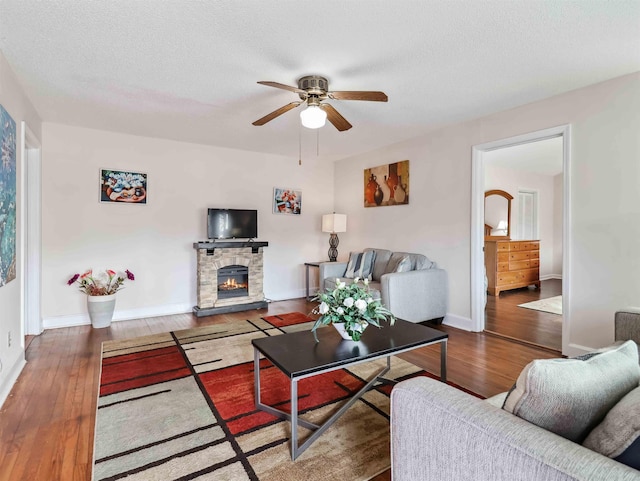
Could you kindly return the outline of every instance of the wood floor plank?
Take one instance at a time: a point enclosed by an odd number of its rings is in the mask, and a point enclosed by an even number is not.
[[[314,305],[302,299],[269,303],[268,309],[197,318],[189,314],[116,322],[108,329],[96,329],[86,326],[49,330],[31,339],[26,354],[28,362],[0,412],[0,481],[44,480],[51,481],[89,481],[91,477],[96,406],[102,342],[112,339],[123,339],[207,325],[296,311],[309,314]],[[481,333],[471,333],[441,325],[442,330],[449,334],[448,351],[448,376],[449,380],[486,397],[502,392],[510,388],[522,368],[532,359],[554,357],[553,352],[519,344]],[[433,373],[439,374],[440,362],[439,346],[430,346],[403,355],[404,358]],[[390,481],[390,473],[387,471],[373,479],[377,481]]]

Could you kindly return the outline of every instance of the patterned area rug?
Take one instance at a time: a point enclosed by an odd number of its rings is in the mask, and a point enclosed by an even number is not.
[[[530,302],[518,305],[519,307],[546,312],[554,314],[562,315],[562,295],[544,299]]]
[[[285,314],[104,343],[94,451],[93,480],[155,480],[278,481],[367,480],[389,468],[389,385],[382,385],[371,390],[351,408],[293,463],[290,457],[290,424],[254,408],[253,350],[250,339],[310,329],[313,321],[301,313]],[[371,375],[381,367],[383,360],[367,363],[302,380],[299,384],[299,404],[302,417],[316,423],[321,422],[338,409],[342,402],[360,389]],[[289,411],[289,381],[279,370],[263,359],[261,377],[263,402]],[[433,376],[398,358],[392,358],[392,369],[386,376],[399,380],[418,375]],[[310,434],[306,429],[298,428],[301,440]]]

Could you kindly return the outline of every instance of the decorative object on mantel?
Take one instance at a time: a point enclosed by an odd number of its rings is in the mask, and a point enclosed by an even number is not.
[[[114,170],[100,169],[100,176],[101,190],[100,197],[100,201],[104,203],[126,203],[147,204],[147,174],[142,173]]]
[[[118,275],[115,271],[108,269],[94,276],[91,268],[82,274],[76,274],[67,281],[67,285],[79,284],[79,289],[87,295],[87,306],[93,328],[104,328],[110,326],[115,306],[116,298],[115,293],[123,288],[124,280],[135,280],[134,274],[126,269],[124,275]]]
[[[370,168],[364,170],[364,207],[371,207],[397,205],[404,205],[409,203],[409,161],[406,160],[398,162]]]
[[[5,109],[0,104],[0,237],[0,286],[3,286],[16,278],[16,221],[16,123]]]
[[[273,212],[277,214],[293,214],[300,215],[302,206],[302,193],[300,189],[280,188],[274,187],[274,195]]]
[[[337,233],[341,233],[346,232],[347,222],[347,216],[344,214],[332,214],[322,215],[322,232],[330,233],[329,243],[330,247],[328,251],[329,260],[332,262],[336,261],[338,254],[337,248],[339,241]]]
[[[337,279],[334,291],[328,290],[324,293],[319,293],[313,300],[321,302],[318,306],[313,309],[312,313],[321,315],[312,328],[316,342],[319,342],[315,330],[322,325],[333,324],[336,329],[345,340],[359,341],[366,328],[370,325],[381,328],[380,321],[388,321],[391,326],[395,323],[395,318],[391,312],[382,305],[380,299],[373,299],[369,289],[369,283],[368,279],[355,278],[353,283],[349,285]]]

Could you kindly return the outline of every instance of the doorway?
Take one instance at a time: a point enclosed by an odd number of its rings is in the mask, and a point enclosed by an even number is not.
[[[570,127],[567,125],[480,145],[473,147],[472,198],[472,270],[471,275],[473,328],[478,331],[498,329],[498,334],[536,344],[558,350],[562,348],[563,333],[567,328],[568,289],[569,231],[569,159]],[[498,296],[486,296],[484,254],[484,192],[488,189],[503,189],[512,192],[517,200],[519,192],[525,193],[525,198],[536,201],[536,205],[529,205],[525,211],[538,217],[523,223],[515,221],[511,229],[511,240],[522,240],[533,233],[539,233],[544,253],[540,260],[541,266],[540,270],[541,290],[528,288],[505,291]],[[551,167],[550,179],[563,172],[561,177],[549,182],[557,193],[557,208],[549,213],[549,194],[547,190],[540,191],[533,178],[544,174],[523,174],[527,165],[535,162],[523,155],[513,155],[544,146],[546,140],[549,145],[556,144],[561,159],[560,166]],[[528,302],[561,295],[562,320],[558,321],[557,315],[527,309],[518,305]],[[535,325],[537,317],[544,318],[543,322],[555,318],[555,342],[549,342],[549,332],[540,338],[540,331],[546,331],[545,327],[536,327],[529,338],[520,335]],[[503,317],[502,329],[493,322]],[[520,331],[512,329],[517,325],[520,318]],[[501,185],[490,183],[492,178]],[[526,192],[537,195],[527,197]],[[554,256],[553,251],[561,255]]]
[[[21,239],[21,261],[22,283],[21,287],[22,347],[26,348],[33,335],[39,335],[42,331],[40,294],[41,296],[41,142],[23,120],[21,125],[22,129],[21,150],[21,167],[22,171],[21,190],[21,200],[22,204],[21,219],[22,232]]]

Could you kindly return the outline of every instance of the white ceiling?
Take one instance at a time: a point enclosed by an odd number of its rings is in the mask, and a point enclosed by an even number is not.
[[[331,90],[383,90],[390,102],[330,101],[355,127],[341,134],[328,123],[319,133],[320,157],[334,159],[356,154],[418,136],[438,127],[475,118],[640,70],[640,0],[393,0],[322,0],[232,0],[218,1],[120,0],[98,1],[74,0],[0,0],[0,48],[44,121],[298,157],[298,138],[302,134],[303,156],[316,153],[316,132],[299,128],[298,108],[259,128],[250,123],[297,98],[296,94],[256,84],[260,79],[294,85],[301,75],[318,74],[328,77]]]

